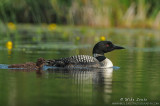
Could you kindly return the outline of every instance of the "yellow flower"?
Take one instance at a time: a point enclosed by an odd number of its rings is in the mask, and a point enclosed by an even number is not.
[[[106,37],[105,36],[101,36],[100,39],[101,41],[105,41],[106,39]]]
[[[12,22],[9,22],[7,25],[10,30],[15,30],[16,29],[16,25]]]
[[[10,50],[11,50],[13,45],[12,41],[8,41],[6,44],[7,49]]]
[[[56,28],[56,24],[52,23],[53,24],[49,24],[48,29],[51,31],[55,29]]]
[[[77,41],[81,39],[80,38],[78,35],[76,38]]]

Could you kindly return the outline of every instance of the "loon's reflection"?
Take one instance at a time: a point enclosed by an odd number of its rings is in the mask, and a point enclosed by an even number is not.
[[[46,68],[42,70],[34,70],[16,69],[12,69],[9,71],[18,71],[31,72],[36,71],[37,77],[41,78],[45,78],[44,77],[49,79],[55,77],[53,78],[64,79],[72,79],[70,80],[74,83],[72,84],[78,85],[77,88],[77,93],[75,94],[80,95],[77,97],[83,97],[88,92],[85,90],[89,90],[90,93],[91,91],[92,97],[93,97],[91,101],[95,102],[101,98],[102,98],[102,101],[107,103],[111,101],[112,85],[112,76],[113,68],[100,69],[92,68],[72,68],[68,69],[62,68]],[[88,88],[86,87],[91,86]],[[97,96],[98,94],[100,96]],[[94,96],[95,94],[96,96]],[[85,99],[84,101],[86,101]]]
[[[100,84],[110,84],[112,80],[112,76],[113,68],[97,69],[99,68],[95,69],[97,68],[74,68],[70,69],[66,68],[68,69],[62,68],[51,68],[47,69],[45,73],[53,73],[57,74],[62,75],[62,77],[63,79],[64,77],[63,77],[65,75],[69,75],[68,76],[68,78],[72,78],[76,80],[79,80],[75,82],[82,83],[85,81],[85,83]],[[40,74],[41,72],[42,71],[38,72]],[[89,81],[90,79],[91,81],[91,82]],[[64,78],[67,78],[67,76],[66,77]]]
[[[99,98],[102,98],[105,103],[107,103],[111,101],[112,85],[112,76],[113,68],[100,69],[90,68],[83,68],[69,69],[57,68],[59,69],[54,68],[56,69],[47,69],[46,72],[49,76],[51,72],[52,73],[57,74],[59,75],[55,78],[68,78],[73,80],[73,83],[78,85],[79,93],[84,93],[86,92],[82,90],[87,90],[84,87],[84,86],[89,85],[93,86],[88,90],[92,90],[92,94],[102,96]],[[97,101],[95,100],[100,100],[98,98],[93,96],[96,99],[92,101],[95,102]],[[101,93],[100,95],[94,93]],[[81,95],[83,94],[78,94]]]

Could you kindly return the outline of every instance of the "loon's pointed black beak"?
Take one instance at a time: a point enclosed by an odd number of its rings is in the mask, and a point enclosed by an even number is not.
[[[126,49],[124,47],[118,46],[117,47],[115,44],[114,49]]]

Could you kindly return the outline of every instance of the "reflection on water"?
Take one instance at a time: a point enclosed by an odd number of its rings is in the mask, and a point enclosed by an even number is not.
[[[48,68],[47,73],[53,73],[57,74],[57,73],[61,75],[61,77],[56,77],[58,78],[62,78],[66,79],[67,78],[71,78],[73,83],[79,86],[78,89],[77,96],[78,94],[80,98],[85,98],[83,92],[85,92],[85,90],[86,90],[84,86],[87,85],[92,85],[93,90],[92,95],[93,93],[92,97],[94,94],[94,90],[98,88],[102,92],[104,93],[104,97],[103,98],[106,103],[109,103],[111,98],[112,88],[112,76],[113,68],[100,69],[88,68],[86,69],[49,69]],[[95,102],[93,101],[91,101],[91,104]],[[68,77],[63,77],[66,76],[66,73]],[[85,102],[89,100],[84,100]]]
[[[40,99],[40,100],[45,97],[45,98],[49,96],[48,93],[49,93],[53,96],[49,100],[55,99],[58,97],[67,99],[66,98],[66,97],[72,99],[73,100],[69,100],[67,104],[88,104],[92,105],[93,104],[97,104],[100,102],[98,98],[95,97],[98,97],[93,95],[97,95],[95,91],[100,90],[100,92],[104,94],[102,98],[105,103],[109,103],[111,101],[112,85],[112,76],[113,68],[103,69],[97,69],[91,68],[83,69],[85,68],[77,69],[79,68],[74,69],[54,68],[50,68],[46,70],[34,70],[14,69],[10,69],[8,74],[9,76],[8,77],[9,79],[3,82],[7,82],[6,86],[10,87],[7,89],[8,95],[7,93],[8,101],[8,105],[12,105],[15,106],[20,104],[26,101],[27,100],[32,101],[31,105],[35,104],[34,103],[38,104],[42,103],[38,100]],[[46,100],[44,100],[44,104],[48,104]],[[30,77],[31,78],[26,80],[26,77]],[[3,70],[4,74],[7,70]],[[36,73],[36,76],[34,76],[34,73]],[[58,99],[56,102],[60,103],[59,102]],[[3,88],[0,89],[3,90]]]

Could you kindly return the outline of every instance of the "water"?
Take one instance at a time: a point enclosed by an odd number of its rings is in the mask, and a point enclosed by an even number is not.
[[[107,39],[111,40],[115,43],[125,47],[125,50],[119,50],[106,54],[106,55],[113,63],[116,67],[107,69],[69,69],[71,70],[63,69],[48,69],[40,71],[32,70],[9,69],[5,69],[7,64],[24,63],[30,61],[36,61],[37,58],[42,57],[48,59],[66,57],[79,54],[87,54],[91,55],[93,45],[97,42],[94,38],[98,37],[95,35],[90,37],[86,36],[82,37],[80,32],[79,34],[81,38],[80,40],[69,39],[66,40],[47,35],[45,40],[41,39],[41,41],[34,41],[32,36],[19,37],[17,42],[13,41],[14,45],[12,49],[10,50],[3,46],[0,47],[0,105],[3,106],[45,106],[50,105],[63,106],[70,105],[68,106],[77,105],[93,105],[97,106],[110,105],[134,105],[139,104],[143,105],[149,103],[153,105],[160,105],[160,72],[159,72],[160,54],[159,31],[157,35],[152,31],[137,32],[134,30],[130,30],[128,35],[128,30],[124,31],[120,29],[119,33],[112,33],[111,35],[107,35]],[[102,32],[98,30],[97,33],[107,33],[102,31]],[[154,33],[154,35],[146,35],[149,33]]]

